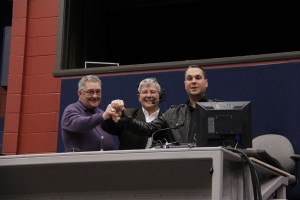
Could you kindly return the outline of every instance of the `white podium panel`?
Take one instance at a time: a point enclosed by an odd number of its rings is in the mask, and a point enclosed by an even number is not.
[[[214,147],[212,148],[191,148],[169,149],[136,150],[120,151],[84,152],[26,155],[4,156],[0,157],[0,199],[44,199],[120,199],[124,200],[145,199],[189,199],[238,200],[243,199],[244,194],[248,196],[251,191],[244,189],[249,188],[249,180],[244,180],[243,175],[245,163],[241,162],[240,156],[222,148]]]

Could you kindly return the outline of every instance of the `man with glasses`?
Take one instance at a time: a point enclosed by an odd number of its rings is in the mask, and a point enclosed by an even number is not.
[[[88,75],[83,77],[82,77],[78,84],[78,90],[77,92],[79,97],[78,101],[67,106],[64,111],[61,122],[61,132],[64,145],[66,151],[89,151],[110,150],[114,150],[118,148],[114,141],[114,137],[103,130],[100,125],[107,119],[110,118],[111,113],[108,113],[114,109],[108,107],[105,112],[98,107],[101,101],[101,91],[102,85],[101,81],[97,76],[93,75]]]

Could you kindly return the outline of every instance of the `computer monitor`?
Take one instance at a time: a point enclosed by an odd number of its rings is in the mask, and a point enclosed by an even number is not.
[[[252,129],[251,110],[251,101],[232,101],[230,102],[198,102],[196,105],[196,111],[195,115],[196,119],[196,133],[195,137],[197,146],[202,147],[206,147],[219,146],[237,148],[243,149],[252,147],[252,138],[251,133]]]

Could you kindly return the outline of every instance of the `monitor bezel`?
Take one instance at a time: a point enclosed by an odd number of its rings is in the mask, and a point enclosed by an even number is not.
[[[195,115],[196,121],[196,142],[198,147],[207,147],[218,146],[244,149],[248,148],[252,148],[252,124],[251,101],[224,101],[220,102],[196,102],[196,111]],[[218,131],[222,129],[226,131],[219,133]],[[223,119],[220,119],[222,115]],[[210,119],[210,123],[208,122]]]

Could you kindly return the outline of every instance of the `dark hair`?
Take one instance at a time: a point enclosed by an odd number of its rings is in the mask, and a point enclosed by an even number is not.
[[[205,80],[206,78],[206,72],[204,68],[204,67],[197,65],[190,65],[190,67],[189,65],[185,71],[184,75],[184,79],[185,79],[186,73],[188,69],[193,68],[200,68],[198,69],[202,70],[204,77]]]

